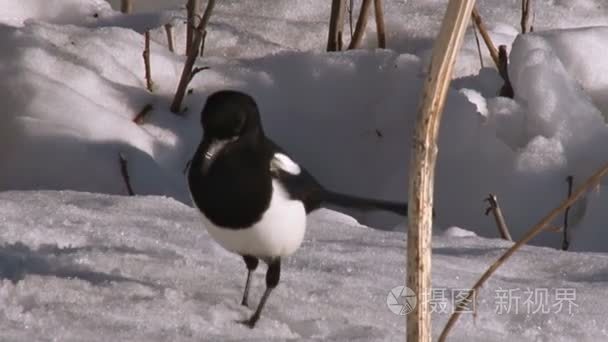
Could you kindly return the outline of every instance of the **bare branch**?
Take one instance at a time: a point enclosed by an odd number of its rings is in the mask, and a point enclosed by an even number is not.
[[[495,46],[491,39],[487,30],[476,8],[474,8],[472,13],[472,17],[474,22],[478,29],[484,41],[493,60],[497,68],[499,67],[498,51]]]
[[[130,182],[130,178],[128,173],[127,162],[126,158],[122,152],[120,152],[119,155],[119,160],[121,172],[124,181],[128,192],[129,196],[134,196],[135,194],[133,190]]]
[[[342,33],[344,22],[344,0],[332,0],[332,4],[331,8],[329,28],[327,47],[327,51],[339,51],[342,44]]]
[[[386,33],[385,29],[384,16],[382,0],[374,0],[375,10],[375,14],[377,31],[378,47],[384,49],[386,48]]]
[[[514,96],[514,90],[510,81],[508,70],[508,57],[506,47],[504,44],[499,47],[499,64],[498,69],[499,73],[503,79],[504,83],[500,90],[499,95],[504,97],[513,98]]]
[[[194,40],[194,32],[196,29],[195,18],[197,18],[200,10],[200,5],[199,0],[188,0],[186,5],[187,13],[187,21],[186,44],[186,55],[189,56],[192,48],[192,43]]]
[[[358,48],[361,44],[365,30],[367,26],[368,19],[369,13],[370,7],[371,9],[372,0],[362,0],[361,8],[360,10],[353,37],[347,49],[354,49]]]
[[[522,9],[521,24],[521,28],[522,34],[524,34],[528,32],[532,32],[532,28],[529,22],[530,6],[531,0],[522,0]]]
[[[490,194],[485,200],[489,203],[489,207],[486,210],[485,215],[487,216],[491,211],[495,219],[501,238],[509,241],[513,241],[503,215],[496,196],[495,194]]]
[[[175,52],[174,44],[174,40],[173,27],[171,24],[165,24],[164,26],[166,33],[167,41],[169,50],[172,52]]]
[[[181,105],[186,92],[187,87],[191,79],[191,75],[194,64],[198,55],[202,40],[203,35],[212,13],[215,4],[215,0],[209,0],[203,16],[199,24],[194,32],[194,41],[192,45],[191,53],[187,56],[181,76],[170,110],[176,114],[180,113]]]
[[[149,31],[146,31],[144,35],[145,37],[145,46],[144,51],[142,55],[144,60],[145,70],[146,85],[148,90],[151,91],[153,90],[153,84],[151,76],[150,52],[150,35]]]
[[[495,262],[489,267],[471,289],[463,301],[470,301],[475,294],[497,269],[507,261],[514,253],[540,233],[545,231],[547,225],[555,219],[560,213],[580,199],[584,195],[592,188],[598,185],[603,177],[608,173],[608,164],[606,164],[590,177],[567,199],[543,218],[527,232],[523,238],[516,243],[510,248]],[[445,341],[449,332],[456,322],[462,312],[456,310],[450,317],[439,338],[439,342]]]
[[[204,33],[203,34],[200,49],[200,57],[203,57],[205,46],[206,39],[207,35],[207,31],[206,30],[202,32]]]
[[[354,0],[349,0],[349,4],[347,8],[347,10],[349,17],[350,39],[352,40],[354,32],[353,21],[353,16]]]

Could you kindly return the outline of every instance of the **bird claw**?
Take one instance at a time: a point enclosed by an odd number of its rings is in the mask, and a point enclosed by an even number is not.
[[[256,323],[258,319],[252,316],[250,319],[243,320],[237,321],[239,323],[245,325],[251,329],[253,329],[254,328]]]

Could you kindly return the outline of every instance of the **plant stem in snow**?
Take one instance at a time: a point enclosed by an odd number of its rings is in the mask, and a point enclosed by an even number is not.
[[[349,15],[349,19],[350,37],[352,41],[354,31],[353,24],[353,16],[354,0],[349,0],[349,5],[347,8],[347,10]]]
[[[146,31],[144,35],[145,37],[145,46],[143,54],[144,63],[145,67],[145,71],[146,85],[148,90],[152,92],[153,84],[151,76],[150,52],[150,35],[149,31]]]
[[[522,0],[522,9],[521,24],[521,28],[522,34],[524,34],[528,32],[531,32],[531,27],[529,23],[529,19],[530,7],[531,0]]]
[[[126,186],[129,196],[134,196],[135,194],[131,186],[129,174],[128,173],[127,162],[126,158],[122,152],[120,153],[119,154],[119,160],[121,172],[124,181],[126,185]]]
[[[368,19],[369,13],[370,7],[371,9],[372,0],[363,0],[362,2],[353,37],[349,45],[348,49],[354,49],[358,48],[361,44],[365,30],[367,26]]]
[[[137,124],[141,126],[144,122],[145,117],[150,113],[153,108],[152,104],[146,104],[143,108],[135,117],[132,121]]]
[[[194,32],[196,29],[195,19],[199,12],[199,0],[188,0],[186,7],[187,11],[187,21],[186,44],[186,55],[189,56],[192,48],[192,44],[194,40]]]
[[[209,0],[203,16],[194,32],[194,39],[192,46],[191,53],[188,55],[184,65],[179,83],[172,103],[170,109],[173,113],[178,114],[180,111],[182,102],[186,92],[186,89],[191,79],[191,76],[194,64],[198,55],[202,40],[202,37],[213,10],[215,4],[215,0]]]
[[[608,164],[605,164],[594,174],[590,177],[570,196],[543,218],[527,232],[523,238],[517,242],[502,255],[484,273],[471,289],[462,302],[470,302],[474,295],[481,287],[501,265],[505,263],[516,251],[546,229],[546,226],[556,218],[560,213],[568,208],[582,197],[592,188],[598,185],[602,179],[608,172]],[[462,311],[454,311],[450,317],[439,338],[439,342],[445,341],[449,332],[456,322]]]
[[[569,216],[570,206],[568,206],[565,211],[564,216],[563,238],[562,243],[562,250],[568,250],[570,241],[569,240],[568,232]],[[573,178],[571,175],[566,178],[568,185],[568,197],[572,196]]]
[[[121,12],[127,14],[131,13],[132,11],[132,0],[121,0]]]
[[[490,194],[486,199],[490,205],[485,211],[486,217],[491,211],[495,219],[501,238],[509,241],[513,241],[507,226],[496,196],[495,194]]]
[[[499,62],[498,69],[499,73],[504,80],[504,84],[500,90],[499,95],[504,97],[513,98],[514,96],[514,90],[510,81],[508,70],[508,57],[506,47],[504,44],[499,47]]]
[[[407,326],[406,330],[407,342],[431,342],[431,311],[426,296],[431,291],[431,246],[435,165],[437,153],[437,136],[456,57],[462,43],[475,1],[471,0],[450,0],[444,16],[438,36],[434,44],[428,74],[425,78],[424,88],[417,116],[409,168],[408,221],[407,246],[407,272],[406,285],[416,294],[417,304],[405,317]]]
[[[378,47],[384,49],[386,48],[386,35],[384,17],[383,7],[382,0],[374,0],[375,10],[375,14],[377,31]]]
[[[473,21],[477,27],[482,37],[497,68],[499,67],[498,51],[493,43],[489,34],[483,22],[479,13],[476,8],[474,8],[472,14]]]
[[[342,44],[342,33],[344,21],[344,14],[345,8],[343,0],[332,0],[332,4],[331,8],[329,28],[327,47],[327,51],[339,51]]]
[[[200,57],[203,57],[205,47],[205,43],[207,35],[207,31],[206,30],[202,32],[204,33],[203,34],[200,49]]]
[[[164,26],[166,33],[167,38],[168,48],[171,52],[175,52],[174,44],[174,40],[173,27],[171,24],[165,24]]]
[[[480,63],[481,68],[484,68],[484,64],[482,54],[480,43],[480,42],[475,24],[473,22],[472,28],[474,35],[478,52]]]

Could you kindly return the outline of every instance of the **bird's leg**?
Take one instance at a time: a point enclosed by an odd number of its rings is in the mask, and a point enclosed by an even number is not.
[[[251,256],[245,255],[243,258],[247,267],[248,270],[247,277],[241,305],[242,304],[244,306],[248,306],[248,298],[251,281],[252,276],[255,269],[257,268],[259,261],[257,258]]]
[[[263,308],[271,292],[277,285],[279,281],[280,277],[280,258],[276,258],[268,263],[268,269],[266,275],[266,289],[254,314],[247,320],[242,322],[251,328],[253,328],[259,319]]]

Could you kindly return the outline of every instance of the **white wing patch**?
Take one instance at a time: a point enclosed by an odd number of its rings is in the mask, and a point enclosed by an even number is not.
[[[301,169],[299,165],[286,155],[281,153],[275,153],[271,161],[270,166],[270,171],[275,171],[282,170],[293,175],[298,175],[301,173]]]

